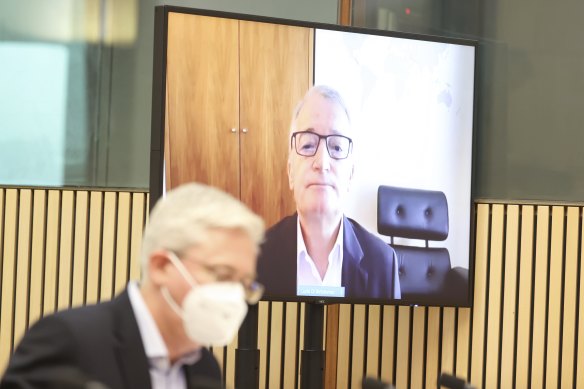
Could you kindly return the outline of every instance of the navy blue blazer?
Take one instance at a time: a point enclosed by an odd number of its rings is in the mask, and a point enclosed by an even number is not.
[[[361,299],[396,299],[400,297],[396,255],[393,249],[381,239],[369,232],[357,222],[347,217],[343,217],[343,260],[341,282],[345,289],[345,297]],[[285,300],[296,295],[297,285],[297,213],[283,219],[268,230],[258,261],[258,281],[265,286],[265,298],[269,300]]]
[[[125,291],[109,302],[63,311],[43,318],[30,328],[13,354],[1,383],[0,388],[77,388],[85,387],[80,381],[94,380],[101,383],[110,389],[137,388],[151,388],[149,366],[139,330],[127,292]],[[197,363],[184,367],[188,388],[197,388],[203,380],[217,382],[220,388],[221,377],[218,363],[207,349],[203,349],[201,358]]]

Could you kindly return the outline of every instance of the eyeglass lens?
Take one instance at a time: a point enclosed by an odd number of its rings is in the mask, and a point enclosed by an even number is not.
[[[296,151],[299,155],[306,156],[315,156],[320,143],[320,139],[325,139],[326,147],[331,158],[338,159],[342,159],[347,158],[349,151],[351,142],[350,138],[340,135],[332,135],[324,136],[310,132],[299,132],[294,134],[296,145]]]

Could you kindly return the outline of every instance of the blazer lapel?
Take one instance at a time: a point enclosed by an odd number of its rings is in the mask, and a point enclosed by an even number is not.
[[[117,362],[124,380],[126,388],[151,388],[151,384],[149,370],[149,363],[145,353],[139,329],[128,297],[127,290],[121,294],[115,307],[114,316],[114,320],[116,320],[115,333]]]
[[[360,264],[364,254],[350,222],[346,217],[343,217],[343,231],[344,235],[343,250],[342,280],[342,284],[345,288],[345,297],[353,296],[366,290],[367,290],[368,274],[365,270],[361,268]]]

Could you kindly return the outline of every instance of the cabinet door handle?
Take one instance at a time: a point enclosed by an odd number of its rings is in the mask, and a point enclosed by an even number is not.
[[[247,128],[243,128],[242,131],[243,133],[247,133],[248,131],[248,129]]]
[[[231,128],[231,132],[234,133],[238,132],[237,131],[237,129],[235,128]]]

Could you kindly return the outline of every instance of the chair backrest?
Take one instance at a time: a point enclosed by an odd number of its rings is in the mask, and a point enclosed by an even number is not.
[[[388,236],[427,240],[445,240],[448,236],[449,224],[447,199],[443,192],[387,186],[378,187],[378,212],[377,219],[378,233]]]
[[[443,192],[385,186],[380,186],[378,190],[378,232],[386,236],[425,240],[426,247],[392,244],[397,256],[402,297],[420,300],[431,300],[444,291],[445,282],[451,269],[450,256],[447,248],[427,247],[429,240],[438,241],[445,240],[448,236],[449,225],[447,200]]]

